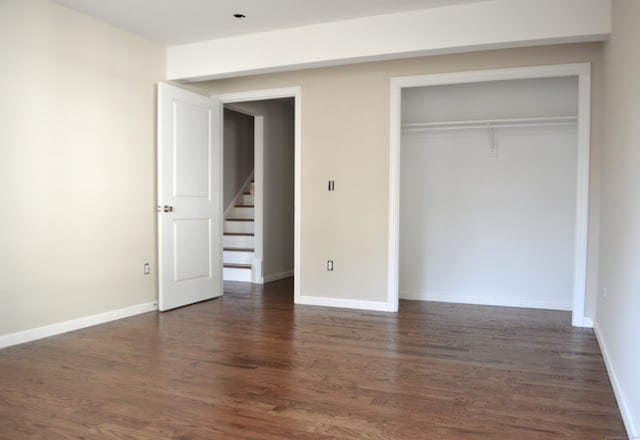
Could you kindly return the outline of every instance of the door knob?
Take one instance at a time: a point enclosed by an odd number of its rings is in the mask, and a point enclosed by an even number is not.
[[[162,211],[166,213],[171,212],[173,212],[173,207],[171,206],[165,205],[161,207],[159,206],[158,205],[158,210],[159,212]]]

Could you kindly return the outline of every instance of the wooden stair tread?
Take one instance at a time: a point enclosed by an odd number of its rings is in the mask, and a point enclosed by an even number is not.
[[[256,250],[252,248],[238,248],[230,247],[226,247],[222,249],[224,250],[222,251],[241,252],[253,252]]]
[[[234,205],[234,207],[239,208],[255,208],[255,205],[249,205],[241,204],[237,204],[239,205]]]
[[[228,268],[247,269],[251,269],[252,266],[249,264],[227,264],[229,263],[225,264],[224,263],[223,267]]]
[[[253,236],[256,234],[252,233],[236,232],[226,232],[222,235],[229,236]]]
[[[231,221],[248,222],[252,222],[256,221],[254,219],[236,218],[227,218],[226,221]]]

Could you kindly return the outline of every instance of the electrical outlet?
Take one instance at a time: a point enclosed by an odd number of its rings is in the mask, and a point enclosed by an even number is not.
[[[149,275],[150,273],[150,264],[148,263],[144,263],[144,273],[145,275]]]
[[[327,271],[333,271],[334,269],[334,264],[333,260],[327,260]]]
[[[329,180],[328,183],[328,191],[335,191],[335,181],[333,180]]]

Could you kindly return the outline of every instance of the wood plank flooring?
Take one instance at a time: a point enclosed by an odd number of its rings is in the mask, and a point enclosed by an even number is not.
[[[518,439],[592,439],[623,438],[625,432],[592,330],[570,328],[570,313],[424,302],[401,301],[399,314],[294,306],[291,279],[260,287],[227,282],[225,297],[161,314],[151,313],[0,350],[0,439],[378,439]]]

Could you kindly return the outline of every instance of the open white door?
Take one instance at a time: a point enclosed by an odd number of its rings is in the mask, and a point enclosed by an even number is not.
[[[161,82],[158,86],[158,215],[159,269],[159,309],[163,311],[223,295],[221,238],[222,234],[221,182],[220,105],[215,99],[197,94]]]

